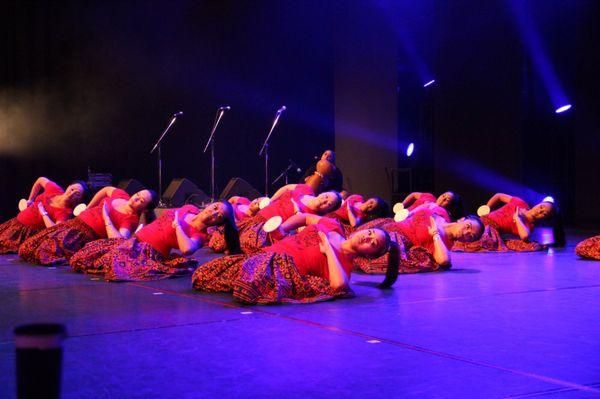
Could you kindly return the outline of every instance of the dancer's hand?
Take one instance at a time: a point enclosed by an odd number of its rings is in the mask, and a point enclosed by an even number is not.
[[[518,207],[516,207],[515,213],[513,215],[513,220],[516,222],[520,217],[520,208]]]
[[[175,210],[174,220],[173,218],[172,227],[174,228],[178,228],[176,227],[180,226],[179,213],[178,209],[176,212]]]
[[[331,244],[330,244],[326,234],[320,231],[319,230],[318,235],[320,239],[319,248],[321,253],[326,254],[327,254],[327,252],[331,250]]]
[[[429,235],[430,234],[433,238],[436,234],[439,235],[440,233],[440,232],[433,216],[430,216],[430,224],[428,228]]]
[[[105,224],[110,222],[110,219],[108,205],[105,200],[102,206],[102,216],[105,223]]]

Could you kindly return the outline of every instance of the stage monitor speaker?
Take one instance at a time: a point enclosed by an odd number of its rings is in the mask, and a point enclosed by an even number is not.
[[[209,197],[195,184],[186,178],[176,178],[178,179],[173,179],[165,191],[162,196],[162,200],[171,207],[180,207],[187,203],[192,203],[195,205],[201,205],[202,203],[206,203],[210,201]]]
[[[261,193],[244,180],[240,178],[232,178],[227,185],[218,198],[226,200],[233,196],[242,196],[247,198],[251,200],[256,198],[261,197]]]
[[[122,179],[117,186],[119,188],[125,191],[130,195],[132,195],[139,191],[146,189],[146,187],[140,182],[134,179]]]

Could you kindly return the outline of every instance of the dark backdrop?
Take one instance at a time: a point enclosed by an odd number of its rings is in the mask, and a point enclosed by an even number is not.
[[[166,183],[172,177],[187,176],[208,190],[208,157],[200,154],[217,106],[225,103],[233,108],[223,121],[217,140],[218,187],[222,188],[231,176],[243,176],[262,191],[262,161],[256,155],[278,106],[289,106],[273,140],[271,176],[285,167],[290,157],[303,166],[335,140],[342,160],[350,165],[345,180],[357,182],[356,191],[382,192],[382,166],[413,166],[417,172],[415,189],[438,192],[451,188],[461,193],[471,211],[496,191],[514,193],[534,202],[548,194],[557,197],[569,221],[584,225],[600,222],[600,168],[597,161],[600,152],[598,23],[596,17],[600,5],[595,0],[385,1],[356,0],[349,2],[320,1],[200,2],[195,1],[99,3],[70,1],[52,2],[8,2],[0,17],[2,56],[0,64],[0,166],[2,171],[0,214],[5,218],[15,213],[16,200],[26,194],[33,179],[42,173],[62,182],[85,175],[88,166],[97,171],[111,171],[117,179],[132,176],[149,185],[156,186],[155,158],[147,153],[174,111],[186,112],[164,144]],[[557,117],[511,7],[514,2],[525,4],[529,21],[536,30],[556,76],[574,109]],[[405,158],[405,144],[413,140],[418,145],[413,159]],[[427,91],[421,86],[428,73],[438,81]],[[373,133],[368,139],[356,140],[356,132]],[[388,49],[398,51],[395,63]],[[399,146],[390,149],[395,136]],[[377,170],[368,167],[376,159]]]
[[[0,162],[2,175],[0,213],[4,219],[15,213],[17,199],[26,195],[33,180],[41,174],[67,184],[70,179],[85,177],[87,170],[113,172],[115,184],[120,178],[135,177],[147,185],[157,187],[156,158],[148,153],[172,114],[180,110],[185,112],[163,144],[165,186],[174,177],[186,176],[209,191],[209,156],[201,153],[219,104],[233,107],[223,120],[216,137],[217,187],[222,190],[230,177],[240,176],[263,191],[263,163],[257,154],[278,108],[286,104],[287,109],[272,140],[270,172],[273,178],[287,165],[289,157],[301,165],[310,164],[314,155],[333,145],[333,105],[331,11],[319,1],[286,2],[274,1],[249,2],[229,1],[31,2],[10,2],[3,9],[1,20],[2,60],[0,64]]]

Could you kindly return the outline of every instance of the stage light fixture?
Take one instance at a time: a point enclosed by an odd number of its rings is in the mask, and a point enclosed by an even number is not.
[[[411,157],[414,151],[414,143],[411,142],[408,146],[406,150],[406,153],[407,157]]]
[[[566,104],[556,109],[555,112],[556,113],[558,114],[569,110],[572,107],[571,104]]]
[[[429,81],[423,85],[423,87],[427,87],[435,83],[436,81],[437,80],[433,79]]]

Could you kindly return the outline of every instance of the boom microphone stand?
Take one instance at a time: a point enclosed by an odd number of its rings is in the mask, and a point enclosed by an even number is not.
[[[268,166],[268,160],[269,140],[280,117],[282,113],[286,110],[286,106],[282,106],[277,112],[271,128],[259,153],[260,157],[264,151],[265,157],[265,196],[268,196],[269,189]]]
[[[163,139],[167,133],[171,128],[176,121],[179,116],[184,115],[181,111],[174,114],[171,119],[168,125],[162,133],[150,152],[151,155],[158,148],[158,172],[159,190],[158,194],[160,199],[158,205],[160,208],[166,205],[162,200],[162,167],[161,148],[161,144]]]
[[[203,151],[205,154],[210,144],[211,150],[211,202],[215,202],[215,163],[214,140],[214,136],[217,128],[226,110],[230,110],[232,108],[229,106],[222,106],[218,108],[214,123],[211,132],[210,136]]]

